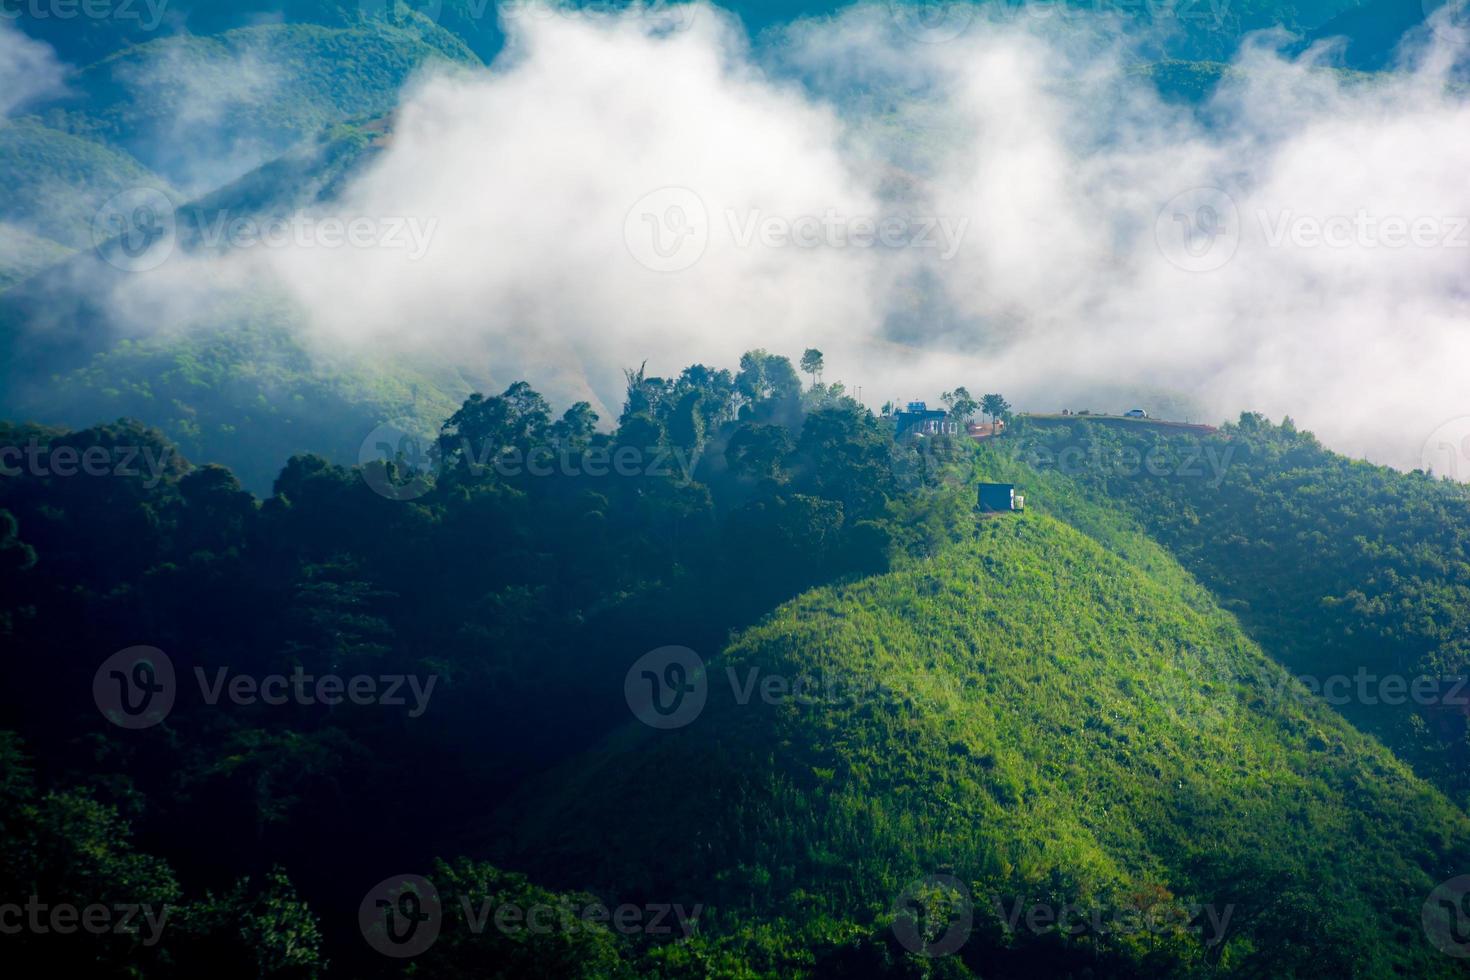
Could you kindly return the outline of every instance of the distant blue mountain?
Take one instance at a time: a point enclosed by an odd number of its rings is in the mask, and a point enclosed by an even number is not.
[[[124,48],[180,32],[208,36],[243,27],[272,23],[352,26],[364,20],[385,20],[397,24],[428,18],[459,39],[482,60],[491,60],[504,44],[496,0],[246,0],[233,3],[175,0],[151,6],[144,0],[129,5],[132,16],[97,20],[39,17],[22,4],[17,21],[24,31],[53,45],[66,61],[83,67]],[[1424,21],[1424,5],[1414,0],[1204,0],[1056,0],[1080,11],[1114,11],[1158,39],[1158,57],[1190,60],[1227,60],[1247,33],[1280,26],[1308,40],[1341,35],[1349,39],[1348,66],[1372,69],[1383,65],[1403,34]],[[806,17],[826,17],[849,5],[835,0],[730,0],[719,4],[738,16],[752,34]],[[937,0],[908,3],[885,3],[906,17],[927,18],[963,15],[965,3]],[[978,0],[976,6],[1009,7],[1020,17],[1026,8],[1043,12],[1050,0]],[[621,5],[622,0],[595,0],[600,9]]]

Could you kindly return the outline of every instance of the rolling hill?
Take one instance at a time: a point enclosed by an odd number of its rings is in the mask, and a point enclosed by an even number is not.
[[[297,452],[318,451],[344,463],[356,459],[360,440],[383,420],[438,422],[467,394],[471,384],[456,372],[394,358],[336,357],[311,348],[300,311],[272,288],[221,289],[210,303],[194,303],[185,320],[143,336],[115,317],[111,290],[126,286],[131,273],[105,261],[116,243],[92,244],[94,212],[117,186],[89,173],[73,184],[75,207],[50,214],[58,234],[77,241],[76,252],[10,225],[4,256],[11,257],[10,292],[0,298],[0,344],[7,352],[0,404],[9,416],[77,426],[125,416],[145,419],[167,431],[191,460],[228,464],[255,492],[266,494],[283,458]],[[229,247],[212,242],[211,233],[222,220],[285,218],[304,208],[330,204],[343,185],[372,160],[390,124],[389,119],[339,124],[196,201],[187,201],[158,178],[129,186],[157,186],[172,202],[174,239],[178,255]],[[18,126],[40,136],[16,138],[25,150],[34,150],[52,141],[126,159],[100,145],[25,122]],[[36,167],[27,174],[58,173],[59,169]]]
[[[1007,443],[988,448],[987,455],[1006,476],[1047,488],[1042,497],[1072,520],[1081,500],[1103,500],[1144,527],[1229,608],[1272,657],[1318,686],[1333,683],[1332,700],[1345,717],[1382,740],[1463,806],[1470,802],[1470,707],[1455,681],[1470,672],[1467,617],[1470,576],[1466,486],[1418,472],[1405,473],[1340,456],[1287,420],[1278,425],[1250,413],[1211,436],[1179,435],[1158,427],[1119,427],[1075,418],[1066,422],[1025,420]],[[1395,692],[1418,681],[1427,690]]]
[[[156,947],[129,933],[4,938],[12,969],[158,978],[635,978],[1464,977],[1470,944],[1435,945],[1470,907],[1434,899],[1470,869],[1470,487],[1345,459],[1293,425],[1249,414],[1217,430],[1120,419],[1022,417],[987,441],[914,438],[822,379],[822,365],[753,348],[728,365],[628,370],[622,409],[492,374],[517,336],[480,346],[473,325],[420,358],[329,343],[266,264],[210,262],[220,221],[329,211],[390,143],[403,87],[426,67],[485,70],[504,44],[496,4],[473,0],[172,0],[157,20],[18,18],[72,65],[65,93],[0,127],[0,638],[13,652],[0,707],[0,902],[44,892],[53,902],[168,902],[178,918]],[[1281,24],[1305,44],[1347,36],[1331,72],[1377,71],[1425,12],[1410,0],[1184,0],[1111,6],[1146,41],[1128,50],[1181,119],[1209,97],[1246,32]],[[381,956],[370,883],[409,869],[438,885],[444,932],[420,957]],[[946,133],[877,85],[857,137],[906,146],[883,182],[896,202],[948,148]],[[132,292],[128,233],[98,234],[104,203],[138,188],[164,203],[180,263]],[[439,433],[433,465],[408,480],[397,461],[352,466],[385,420]],[[643,358],[612,324],[595,347],[549,345],[541,384]],[[606,919],[517,931],[500,912],[597,906],[661,914],[664,931]],[[743,0],[752,51],[797,16],[833,14],[838,4]],[[544,321],[534,280],[521,302],[473,306],[532,337],[576,328]],[[1014,481],[1029,499],[1026,513],[975,514],[978,480]],[[485,221],[462,247],[479,273],[520,228]],[[152,725],[117,727],[132,685],[169,701]],[[363,680],[417,689],[415,705],[336,696]],[[258,693],[307,672],[325,682],[291,701],[238,694],[226,674]],[[947,325],[918,300],[898,339],[931,339]],[[968,5],[891,5],[890,16],[973,15]],[[1383,680],[1431,681],[1424,699],[1384,698]],[[391,323],[435,317],[446,287]],[[557,289],[578,289],[577,264],[552,260]],[[568,170],[605,165],[567,144]],[[213,695],[173,681],[221,677]],[[456,194],[488,179],[466,168]]]
[[[86,480],[32,472],[0,484],[0,630],[27,651],[3,708],[49,786],[97,799],[99,817],[136,824],[139,853],[156,857],[189,900],[280,865],[279,889],[341,975],[661,977],[1456,976],[1464,964],[1433,945],[1451,922],[1431,892],[1470,868],[1470,818],[1362,722],[1292,679],[1296,655],[1334,652],[1319,616],[1261,617],[1147,511],[1173,512],[1166,496],[1130,506],[1145,491],[1046,466],[1015,450],[1026,422],[995,441],[914,447],[851,401],[802,386],[789,362],[751,351],[735,375],[696,364],[676,380],[635,376],[615,435],[592,435],[584,405],[561,418],[527,385],[467,400],[445,432],[524,450],[549,438],[580,438],[567,470],[502,472],[454,454],[412,504],[382,496],[360,474],[308,456],[289,460],[269,501],[254,501],[225,469],[186,465],[158,432],[127,423],[69,433],[8,425],[0,443],[73,449],[144,444],[170,461],[161,474]],[[87,693],[96,653],[142,639],[168,650],[181,674],[197,665],[250,673],[347,668],[437,677],[432,711],[407,719],[369,705],[231,706],[183,696],[166,722],[114,747]],[[1288,509],[1291,521],[1342,519],[1333,497],[1378,472],[1314,450],[1308,438],[1248,419],[1215,435],[1260,456],[1213,486],[1283,495],[1313,466],[1321,494],[1207,518],[1211,534],[1254,540],[1262,515]],[[409,963],[380,955],[350,913],[375,880],[412,869],[440,889],[442,937]],[[477,907],[684,909],[677,933],[584,922],[529,933],[458,914],[462,899]],[[587,482],[592,454],[689,436],[695,414],[713,427],[691,484],[670,473]],[[972,511],[977,478],[1019,480],[1029,510],[980,519]],[[1421,547],[1399,556],[1360,531],[1351,549],[1382,549],[1385,581],[1432,552],[1429,508],[1407,523]],[[1303,573],[1316,540],[1285,525],[1270,533],[1308,590],[1328,580]],[[153,371],[183,386],[220,377],[204,352]],[[1456,499],[1428,477],[1407,475],[1399,489],[1427,507]],[[1395,614],[1402,628],[1421,628],[1454,591],[1419,594],[1425,616]],[[1179,438],[1162,426],[1096,427],[1115,438]],[[314,941],[299,972],[259,967],[266,976],[322,976]],[[734,396],[786,378],[745,412]],[[73,877],[77,860],[65,852],[38,865]],[[47,814],[23,802],[21,816],[52,836]],[[172,937],[151,959],[169,961],[188,934]]]
[[[395,107],[402,84],[419,68],[431,62],[478,64],[478,59],[456,39],[432,26],[368,21],[347,28],[283,23],[236,29],[217,36],[178,35],[127,48],[82,70],[68,82],[73,95],[35,113],[51,128],[99,141],[123,150],[191,195],[209,192],[345,120],[380,115]]]
[[[983,521],[972,542],[889,575],[820,589],[782,607],[707,663],[705,708],[683,727],[664,732],[632,723],[589,755],[545,778],[523,801],[495,856],[545,881],[636,901],[704,903],[703,928],[757,975],[821,974],[852,956],[875,974],[903,957],[881,933],[906,886],[933,876],[956,882],[974,905],[974,933],[956,957],[978,976],[1060,975],[1092,965],[1101,975],[1448,976],[1453,965],[1420,937],[1420,908],[1431,887],[1465,863],[1470,820],[1382,748],[1321,704],[1270,698],[1282,672],[1166,553],[1097,511],[1131,562],[1054,518],[1036,514]],[[1006,926],[1016,901],[1112,911],[1144,904],[1197,911],[1160,930],[1081,930],[1076,939]],[[762,697],[767,679],[807,679],[808,696]],[[1219,942],[1207,942],[1200,907],[1234,913]]]
[[[97,141],[52,129],[31,118],[0,122],[0,176],[8,191],[0,201],[0,221],[13,229],[17,244],[0,252],[0,280],[9,285],[32,274],[73,251],[93,247],[93,225],[96,214],[110,197],[130,187],[149,186],[168,192],[170,185],[124,152]],[[18,248],[21,240],[34,240],[40,250]]]

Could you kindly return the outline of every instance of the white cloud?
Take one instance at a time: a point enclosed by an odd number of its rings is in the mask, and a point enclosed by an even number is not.
[[[0,119],[36,100],[59,93],[63,88],[64,69],[51,46],[27,36],[6,19],[0,19]]]
[[[725,16],[703,7],[684,30],[660,31],[648,17],[529,17],[509,25],[510,48],[490,70],[425,76],[406,92],[389,148],[334,209],[340,213],[434,223],[427,255],[386,247],[257,249],[242,261],[281,281],[308,309],[319,340],[340,347],[418,351],[503,382],[522,376],[562,399],[592,391],[615,410],[624,367],[646,358],[656,374],[696,361],[726,365],[755,345],[795,355],[811,344],[827,351],[828,376],[863,386],[866,399],[933,395],[956,384],[1006,392],[1020,407],[1119,409],[1123,390],[1178,392],[1218,420],[1247,408],[1294,417],[1338,449],[1402,466],[1418,465],[1421,442],[1445,419],[1470,413],[1456,369],[1470,360],[1465,287],[1470,233],[1456,224],[1470,213],[1470,102],[1450,82],[1465,51],[1435,36],[1396,74],[1363,84],[1322,68],[1323,48],[1290,59],[1265,40],[1247,45],[1213,102],[1197,111],[1161,102],[1114,32],[1067,24],[978,24],[947,43],[920,43],[873,7],[766,36],[753,51]],[[910,245],[931,217],[963,231],[953,258]],[[860,247],[861,219],[914,218],[888,246]],[[1390,228],[1420,220],[1440,230],[1433,244],[1388,245]],[[1352,238],[1342,247],[1308,242],[1312,227],[1341,232],[1346,219]],[[822,244],[798,248],[789,237],[809,231]],[[705,243],[695,262],[672,246]],[[646,215],[629,209],[663,189]],[[659,230],[672,252],[649,252]]]
[[[248,43],[241,45],[202,44],[189,37],[161,39],[144,48],[136,58],[120,59],[112,70],[114,82],[128,89],[131,103],[138,110],[129,118],[129,139],[147,142],[147,162],[188,194],[201,194],[238,177],[280,153],[279,135],[265,136],[259,123],[260,106],[282,112],[282,71],[266,45]]]
[[[666,371],[694,359],[729,364],[750,346],[819,343],[840,346],[846,337],[876,334],[883,316],[882,266],[871,249],[741,247],[739,240],[753,217],[876,212],[875,196],[840,153],[842,128],[835,114],[795,86],[772,84],[753,69],[737,35],[723,19],[705,11],[688,30],[657,37],[642,19],[530,18],[495,72],[436,76],[415,87],[398,113],[391,150],[341,203],[341,211],[437,221],[428,257],[414,262],[405,251],[271,253],[277,271],[312,309],[316,324],[337,339],[433,346],[507,379],[524,371],[543,384],[546,372],[579,374],[615,408],[624,366],[647,357]],[[708,231],[706,251],[689,267],[672,273],[640,265],[625,236],[635,202],[667,188],[694,206],[685,216]],[[634,215],[633,234],[654,233]],[[672,249],[678,228],[664,229]]]

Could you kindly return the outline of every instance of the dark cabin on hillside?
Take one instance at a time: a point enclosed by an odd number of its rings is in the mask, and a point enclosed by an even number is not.
[[[908,402],[905,410],[893,413],[896,424],[896,435],[903,436],[908,434],[923,435],[957,435],[961,430],[959,422],[942,409],[929,409],[926,402],[920,401]]]
[[[994,513],[1024,510],[1024,496],[1016,493],[1013,484],[1003,483],[980,483],[978,489],[977,509],[984,513]]]

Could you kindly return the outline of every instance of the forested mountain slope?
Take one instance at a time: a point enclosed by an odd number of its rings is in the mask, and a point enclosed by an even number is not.
[[[616,882],[627,899],[704,902],[709,934],[727,935],[758,970],[824,970],[831,957],[877,970],[892,952],[883,943],[832,944],[847,926],[880,924],[910,881],[941,874],[957,879],[975,903],[975,934],[958,956],[977,976],[1053,976],[1091,964],[1105,975],[1450,975],[1450,963],[1418,937],[1423,896],[1466,857],[1466,816],[1322,704],[1268,696],[1283,675],[1185,573],[1152,546],[1153,569],[1143,571],[1053,518],[1032,514],[985,519],[971,541],[889,575],[817,590],[779,609],[706,665],[707,704],[688,724],[666,732],[632,724],[588,757],[545,778],[514,828],[511,861],[578,888]],[[1008,932],[998,911],[1016,901],[1112,910],[1135,903],[1234,911],[1219,943],[1202,914],[1156,932],[1058,938],[1052,930]],[[762,684],[801,678],[806,692],[766,699]]]
[[[1419,472],[1403,473],[1332,453],[1310,434],[1250,413],[1212,436],[1181,435],[1150,426],[1117,427],[1079,419],[1066,423],[1021,421],[1008,439],[986,449],[984,457],[997,471],[1046,489],[1034,496],[1040,505],[1069,516],[1085,501],[1101,502],[1145,528],[1229,607],[1268,654],[1323,693],[1348,718],[1380,738],[1463,805],[1470,800],[1470,686],[1470,492],[1465,486]]]

